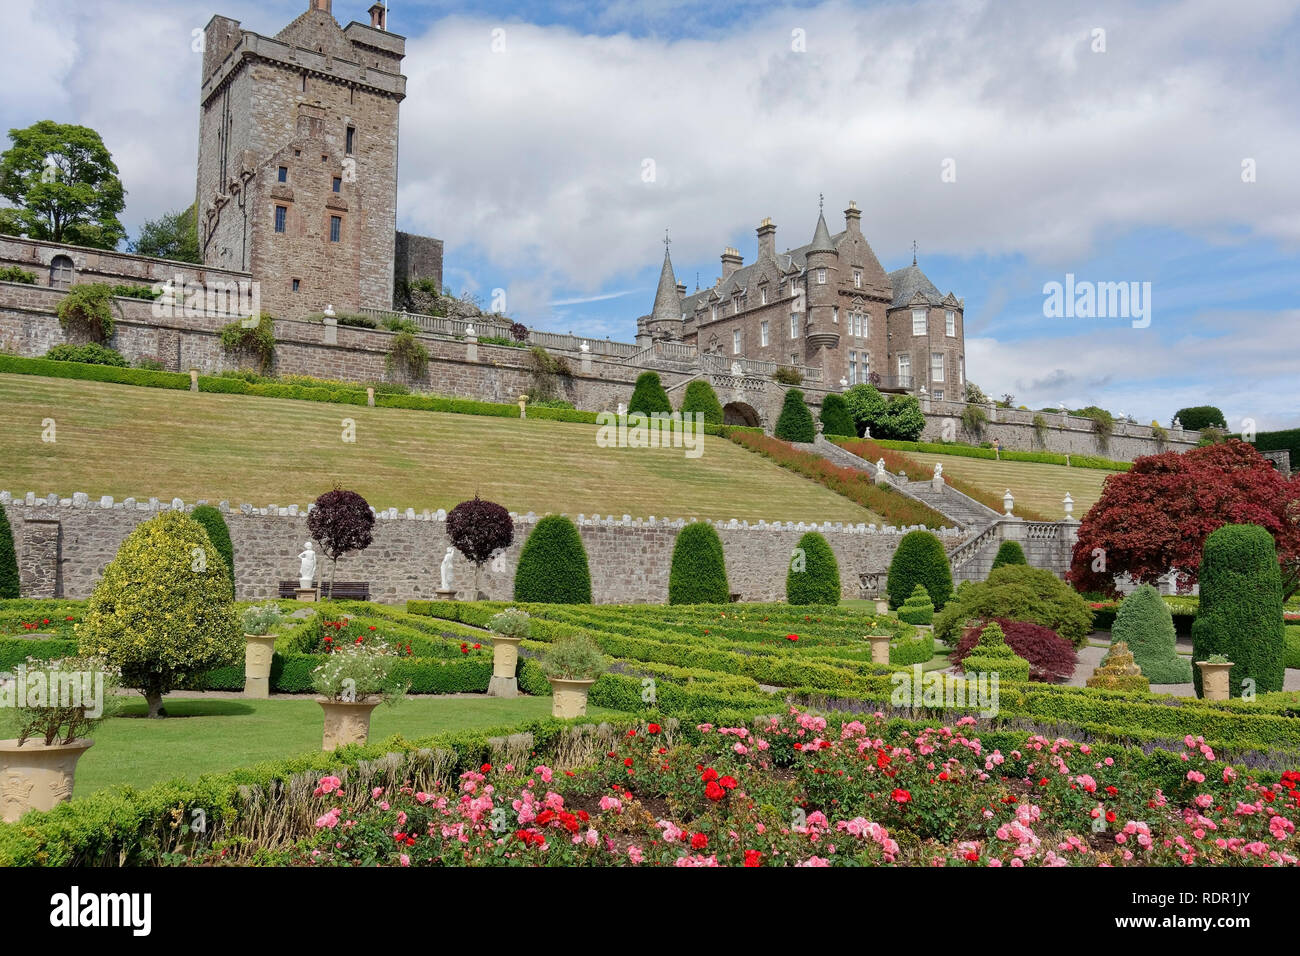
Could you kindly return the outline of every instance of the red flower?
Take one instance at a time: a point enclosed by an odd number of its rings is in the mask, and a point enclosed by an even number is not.
[[[738,783],[734,778],[728,775],[721,777],[718,783],[724,788],[728,790],[734,789]]]
[[[949,779],[949,775],[945,770],[939,774],[938,779],[941,781],[946,781]]]
[[[718,801],[722,799],[726,796],[726,791],[716,781],[709,781],[706,785],[705,790],[705,794],[707,798],[713,801]]]
[[[708,845],[708,839],[706,835],[702,833],[694,833],[691,838],[690,844],[693,849],[698,851],[706,849]]]
[[[577,818],[574,814],[568,812],[562,811],[559,815],[561,823],[566,830],[571,833],[577,833],[579,826],[579,822]]]
[[[368,627],[370,631],[374,631],[377,629],[376,626],[372,625]]]
[[[759,867],[762,856],[760,851],[750,849],[745,851],[744,856],[744,867]]]
[[[972,850],[965,853],[965,860],[972,862],[977,862],[979,858],[978,852]]]
[[[650,723],[647,727],[647,732],[651,734],[658,734],[661,730],[660,726],[656,723]]]
[[[547,809],[538,814],[536,821],[539,825],[545,825],[555,818],[556,814],[553,810]]]
[[[710,767],[704,771],[700,779],[705,782],[718,781],[719,776],[715,769]]]
[[[474,649],[481,649],[481,643],[476,643],[473,645]]]
[[[906,789],[896,788],[891,792],[891,797],[895,802],[902,803],[906,803],[911,801],[911,794]]]
[[[791,633],[786,636],[787,641],[796,642],[799,640],[799,635]]]
[[[492,765],[489,763],[485,763],[481,765],[480,772],[484,774],[489,773],[492,769]]]
[[[577,813],[577,818],[583,822],[588,822],[590,819],[590,815],[587,811],[583,810],[579,810]]]
[[[1118,794],[1118,788],[1112,785],[1105,788],[1107,794],[1114,796]]]
[[[393,835],[395,842],[400,843],[404,843],[409,835],[403,832],[398,832]]]
[[[67,621],[73,621],[75,617],[71,616],[68,616],[64,619]]]
[[[629,767],[633,766],[633,758],[624,758],[624,766]]]

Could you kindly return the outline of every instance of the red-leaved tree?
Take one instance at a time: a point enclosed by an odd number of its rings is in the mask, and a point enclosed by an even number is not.
[[[458,551],[475,565],[474,589],[475,599],[479,596],[479,576],[482,566],[496,554],[511,545],[513,541],[513,522],[507,509],[499,504],[481,499],[476,494],[473,499],[460,503],[448,513],[446,521],[447,533],[452,544]]]
[[[1250,444],[1232,440],[1182,453],[1172,452],[1138,458],[1129,472],[1108,476],[1101,497],[1082,520],[1068,578],[1080,590],[1115,594],[1114,575],[1126,574],[1143,583],[1155,583],[1166,571],[1177,571],[1180,589],[1197,581],[1204,541],[1209,534],[1226,523],[1260,524],[1274,536],[1282,568],[1284,593],[1288,596],[1300,588],[1300,473],[1287,480]]]
[[[332,590],[338,559],[345,554],[366,549],[373,542],[372,531],[376,517],[364,498],[356,492],[336,488],[319,496],[308,516],[308,532],[320,543],[325,553],[332,561],[328,596],[332,598]]]

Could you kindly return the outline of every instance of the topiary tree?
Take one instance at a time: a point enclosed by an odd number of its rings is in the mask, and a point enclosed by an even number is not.
[[[0,599],[11,599],[20,597],[20,579],[11,527],[5,509],[0,505]]]
[[[907,533],[902,539],[890,563],[886,587],[891,608],[898,609],[919,583],[923,585],[936,608],[944,608],[953,592],[952,576],[946,553],[940,540],[929,531],[918,530]]]
[[[986,623],[996,623],[1002,630],[1006,644],[1019,656],[1027,660],[1030,666],[1029,675],[1031,680],[1052,683],[1062,683],[1072,675],[1077,663],[1075,650],[1072,645],[1049,628],[1028,622],[1000,618],[993,622],[979,622],[966,629],[950,657],[952,663],[960,665],[969,654],[977,653],[978,639]]]
[[[951,601],[936,615],[935,637],[950,645],[957,644],[967,622],[974,619],[1004,618],[1035,623],[1049,628],[1076,647],[1084,646],[1092,629],[1093,613],[1083,597],[1049,571],[1025,565],[1006,565],[991,572],[985,582],[963,582]]]
[[[1193,660],[1205,660],[1213,654],[1223,654],[1235,665],[1230,673],[1230,692],[1233,697],[1242,697],[1244,681],[1251,680],[1257,694],[1283,689],[1284,632],[1281,577],[1273,538],[1265,528],[1256,525],[1240,524],[1221,527],[1207,537],[1200,570],[1200,604],[1192,629]],[[1194,683],[1197,696],[1203,695],[1200,668],[1194,670]]]
[[[727,603],[730,595],[725,564],[724,548],[714,526],[707,522],[694,522],[685,526],[677,536],[671,561],[668,596],[668,604]]]
[[[1171,426],[1174,419],[1178,419],[1183,429],[1199,431],[1208,428],[1227,429],[1226,417],[1221,410],[1214,406],[1204,405],[1183,408],[1179,409],[1171,420]]]
[[[633,393],[627,407],[628,413],[639,413],[649,415],[657,412],[671,413],[672,407],[658,373],[648,370],[637,377]]]
[[[169,511],[139,525],[125,540],[88,601],[85,617],[77,629],[80,654],[102,656],[122,673],[123,685],[142,691],[148,703],[150,717],[163,717],[162,695],[214,668],[236,664],[242,657],[244,645],[225,564],[202,525],[180,511]]]
[[[857,435],[864,434],[866,428],[874,426],[883,414],[888,401],[878,389],[869,384],[859,384],[851,387],[846,391],[844,396],[847,407],[854,420]],[[883,437],[883,436],[873,431],[873,437]]]
[[[835,393],[829,393],[824,397],[820,414],[820,419],[823,425],[823,434],[829,436],[833,435],[853,437],[858,435],[854,419],[843,396]]]
[[[449,541],[462,555],[475,565],[474,590],[475,600],[480,599],[479,579],[482,566],[513,543],[514,533],[513,522],[507,509],[499,504],[481,499],[476,493],[474,498],[458,504],[447,514],[446,525]]]
[[[838,563],[833,551],[824,537],[818,532],[807,532],[800,539],[793,554],[787,574],[786,589],[786,600],[791,605],[838,605],[842,594]]]
[[[374,513],[364,498],[356,492],[336,488],[318,497],[308,516],[308,530],[332,562],[329,584],[329,596],[331,597],[338,559],[346,554],[363,550],[373,542],[372,530],[375,522]]]
[[[899,620],[916,625],[931,625],[935,610],[928,593],[923,584],[917,582],[911,594],[899,609],[898,614]]]
[[[1134,656],[1124,641],[1112,642],[1112,644],[1101,664],[1085,682],[1087,687],[1105,690],[1146,693],[1150,691],[1150,683],[1135,661]]]
[[[1017,541],[1004,541],[1000,546],[992,565],[991,570],[1010,564],[1027,565],[1027,560],[1022,548]]]
[[[804,400],[803,392],[792,388],[785,391],[782,410],[777,421],[774,433],[776,438],[791,442],[809,443],[814,441],[816,433],[814,421],[810,410]]]
[[[193,510],[190,516],[204,528],[227,569],[231,583],[231,597],[235,595],[235,579],[233,549],[228,527],[220,511],[215,507],[208,505],[198,505]]]
[[[565,604],[586,604],[592,602],[592,588],[587,556],[577,528],[566,516],[548,515],[540,520],[524,544],[515,574],[514,601]]]
[[[696,379],[688,383],[685,389],[680,410],[683,416],[694,413],[702,413],[705,424],[723,424],[724,414],[722,406],[714,390],[709,382],[703,379]]]
[[[1021,657],[1006,643],[1004,633],[996,621],[983,626],[975,646],[962,663],[963,672],[970,677],[979,674],[996,674],[1001,682],[1007,680],[1029,681],[1030,662]]]
[[[1192,665],[1189,660],[1176,654],[1175,629],[1170,608],[1153,586],[1144,584],[1125,598],[1118,610],[1112,626],[1112,644],[1125,641],[1142,673],[1150,683],[1159,684],[1187,683],[1193,680]]]

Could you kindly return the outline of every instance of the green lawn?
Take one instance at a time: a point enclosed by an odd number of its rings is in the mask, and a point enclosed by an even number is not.
[[[1030,462],[990,460],[907,450],[903,454],[932,468],[937,461],[942,463],[945,474],[979,487],[1000,499],[1009,488],[1018,508],[1024,506],[1051,519],[1064,518],[1063,499],[1067,491],[1074,500],[1074,516],[1080,519],[1100,497],[1102,485],[1106,477],[1117,472]]]
[[[306,505],[337,482],[364,495],[377,508],[448,509],[477,493],[518,512],[784,520],[883,523],[883,518],[718,436],[703,436],[703,455],[689,460],[681,449],[600,448],[595,425],[350,406],[250,396],[195,393],[20,375],[0,375],[0,405],[7,413],[6,452],[0,489],[23,493],[128,497],[243,502],[258,505]],[[343,442],[342,419],[355,420],[355,442]],[[43,441],[43,419],[56,421],[55,442]]]
[[[78,763],[75,791],[78,796],[123,783],[139,787],[178,777],[193,779],[203,773],[223,771],[316,750],[321,746],[323,720],[321,708],[309,695],[298,699],[261,700],[169,697],[166,702],[170,717],[158,720],[146,720],[144,701],[133,698],[118,715],[102,723],[91,735],[95,742]],[[512,725],[550,715],[550,697],[522,697],[511,700],[482,697],[422,697],[406,699],[394,707],[381,705],[373,713],[370,739],[378,742],[397,733],[413,740],[444,732]],[[589,706],[588,713],[594,717],[611,712]]]

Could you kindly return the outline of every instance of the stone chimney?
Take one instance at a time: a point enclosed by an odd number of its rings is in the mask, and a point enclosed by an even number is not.
[[[309,0],[308,10],[320,10],[328,14],[331,14],[331,0]]]
[[[724,282],[735,272],[741,268],[743,264],[743,258],[735,248],[730,247],[726,247],[721,257],[722,275],[721,279]]]
[[[386,8],[381,2],[376,2],[368,9],[371,17],[371,26],[379,30],[386,30]]]
[[[677,289],[679,297],[685,297],[687,293],[687,287],[685,283],[677,282]]]
[[[775,260],[775,236],[776,228],[769,217],[765,217],[757,228],[758,244],[757,260]]]
[[[846,228],[849,233],[855,235],[861,235],[860,223],[861,213],[855,202],[851,200],[848,207],[844,212]]]

